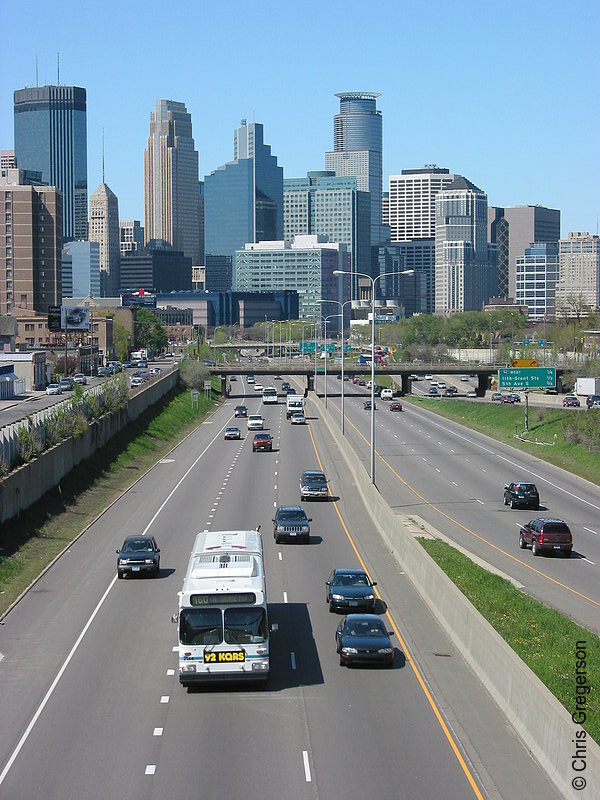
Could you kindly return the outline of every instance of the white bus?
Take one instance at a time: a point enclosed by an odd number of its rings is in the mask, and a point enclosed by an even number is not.
[[[273,387],[265,387],[262,391],[262,404],[277,404],[278,402],[277,389]]]
[[[211,681],[242,680],[266,681],[269,674],[269,635],[262,538],[258,531],[207,531],[197,534],[179,599],[179,610],[172,620],[178,623],[179,679],[183,686]]]

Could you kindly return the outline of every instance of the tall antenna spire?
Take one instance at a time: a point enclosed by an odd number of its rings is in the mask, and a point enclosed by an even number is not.
[[[60,55],[58,51],[57,54],[57,85],[60,86]]]
[[[102,184],[106,183],[105,182],[105,169],[104,148],[104,128],[102,128]]]
[[[38,63],[38,56],[36,55],[35,63],[36,65],[36,88],[39,87],[39,82]]]

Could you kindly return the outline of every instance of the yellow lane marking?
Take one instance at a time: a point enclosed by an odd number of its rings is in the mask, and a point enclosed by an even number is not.
[[[433,698],[426,685],[419,669],[412,658],[410,650],[402,636],[399,629],[389,611],[386,603],[386,616],[396,635],[406,657],[450,745],[475,795],[480,800],[484,799],[460,751]],[[341,525],[354,552],[362,568],[368,573],[367,568],[346,525],[339,509],[337,501],[333,500],[333,504]],[[312,444],[321,470],[324,470],[310,426],[309,431]],[[377,597],[383,602],[380,592],[374,587]],[[328,493],[332,496],[330,487]]]
[[[375,453],[381,461],[398,479],[401,483],[427,506],[464,531],[520,565],[552,583],[591,603],[596,606],[600,607],[600,603],[592,598],[565,584],[520,559],[509,552],[494,544],[460,522],[435,505],[421,494],[404,479],[375,448]],[[348,419],[346,420],[367,445],[369,441],[355,425]]]

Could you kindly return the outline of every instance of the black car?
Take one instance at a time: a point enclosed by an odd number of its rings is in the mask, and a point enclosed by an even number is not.
[[[296,392],[295,388],[292,387],[288,387],[286,390],[286,394],[289,395],[295,395],[296,393]]]
[[[123,578],[125,574],[144,573],[156,576],[160,568],[160,550],[153,536],[141,535],[133,535],[125,538],[122,546],[117,552],[117,574],[119,579]]]
[[[319,470],[305,470],[300,477],[300,500],[317,499],[327,499],[329,494],[328,489],[328,483],[325,474]]]
[[[283,381],[281,387],[282,391],[287,391],[290,387],[290,383],[287,381]]]
[[[363,409],[366,410],[371,410],[371,400],[367,400],[363,402]],[[376,402],[374,405],[374,408],[376,411],[377,407]]]
[[[340,666],[348,666],[352,664],[379,664],[389,668],[393,667],[394,653],[390,638],[391,633],[386,629],[382,619],[374,614],[349,614],[341,621],[336,630],[335,637]]]
[[[587,396],[586,401],[586,405],[588,409],[595,407],[595,403],[600,402],[600,395],[596,394],[592,394]]]
[[[234,417],[247,417],[247,407],[244,405],[237,405],[234,410]]]
[[[371,611],[375,608],[376,598],[374,588],[378,583],[372,582],[366,572],[360,569],[346,569],[338,568],[333,571],[326,582],[326,601],[329,605],[330,612],[345,609],[359,609]]]
[[[282,506],[277,509],[275,518],[273,519],[274,527],[274,540],[278,544],[284,541],[301,541],[307,544],[310,540],[310,520],[301,506]]]
[[[511,508],[528,508],[538,510],[540,505],[539,494],[536,485],[532,483],[522,482],[517,483],[512,483],[505,485],[503,499],[504,505],[510,505]]]

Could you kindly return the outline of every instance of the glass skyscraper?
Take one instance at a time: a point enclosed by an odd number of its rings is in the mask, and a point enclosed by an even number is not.
[[[62,195],[62,236],[64,241],[88,238],[87,137],[86,89],[77,87],[48,85],[22,89],[14,92],[14,138],[15,156],[19,169],[40,171],[43,183],[59,188]]]
[[[355,176],[357,180],[357,190],[371,192],[371,244],[376,244],[383,240],[382,221],[383,166],[382,157],[382,114],[376,107],[377,92],[343,92],[336,95],[340,100],[340,111],[334,118],[334,150],[326,153],[325,164],[326,170],[333,170],[337,176]]]
[[[271,154],[271,148],[263,142],[263,126],[257,122],[248,124],[243,119],[241,127],[234,132],[234,160],[225,164],[204,178],[204,209],[206,286],[207,290],[226,291],[232,288],[232,270],[234,253],[248,243],[279,240],[283,239],[283,169],[277,165],[277,157]]]
[[[150,131],[144,156],[145,242],[162,241],[191,258],[193,264],[198,264],[200,255],[200,222],[198,176],[198,154],[193,143],[191,118],[184,103],[162,99],[157,101],[155,109],[151,114]]]

